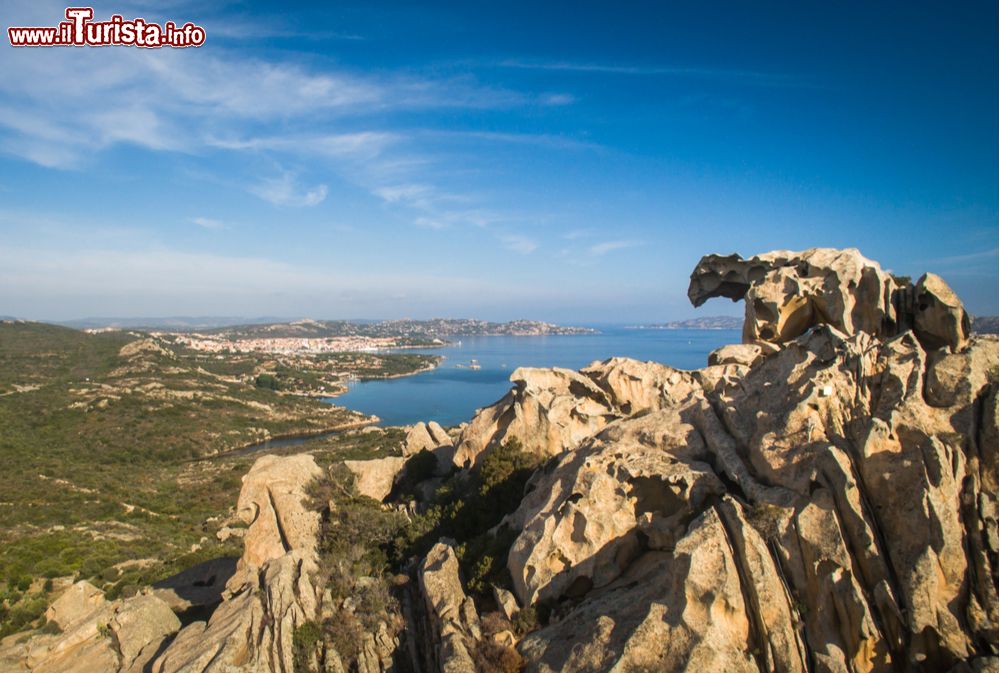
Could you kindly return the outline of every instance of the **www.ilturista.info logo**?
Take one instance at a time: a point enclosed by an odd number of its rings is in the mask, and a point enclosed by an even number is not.
[[[15,47],[96,46],[131,46],[149,48],[172,47],[176,48],[199,47],[206,41],[206,29],[189,22],[181,26],[170,20],[163,25],[147,22],[142,18],[126,20],[120,15],[112,15],[109,21],[93,22],[94,10],[89,7],[70,7],[65,10],[66,21],[61,22],[55,27],[9,27],[8,32],[10,44]]]

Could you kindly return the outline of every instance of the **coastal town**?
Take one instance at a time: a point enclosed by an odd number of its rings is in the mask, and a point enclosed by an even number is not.
[[[295,337],[268,337],[236,338],[217,335],[158,333],[158,336],[171,338],[175,344],[200,352],[225,354],[232,353],[263,353],[289,355],[300,354],[341,353],[347,352],[370,353],[391,349],[416,347],[411,341],[395,337],[346,336],[313,338]],[[427,347],[442,346],[447,343],[442,340],[436,339],[421,345]]]

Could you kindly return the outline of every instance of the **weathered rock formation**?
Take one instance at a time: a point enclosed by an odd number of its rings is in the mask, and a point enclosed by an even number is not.
[[[420,422],[412,426],[407,433],[403,448],[403,457],[409,457],[424,451],[432,452],[437,458],[437,465],[436,474],[440,476],[448,473],[451,469],[455,451],[455,443],[451,436],[436,422],[432,421],[426,423]]]
[[[431,550],[421,564],[418,573],[420,588],[425,600],[430,623],[432,643],[428,645],[434,653],[435,671],[450,672],[467,672],[476,671],[470,652],[473,640],[479,637],[478,615],[473,600],[465,595],[459,576],[459,564],[453,548],[445,543],[439,541]]]
[[[520,642],[530,670],[835,670],[940,669],[989,666],[997,651],[997,340],[968,336],[962,306],[940,280],[928,274],[911,289],[902,288],[854,251],[819,251],[775,253],[750,259],[705,257],[692,278],[692,300],[718,295],[747,298],[747,348],[718,350],[705,370],[678,375],[642,413],[620,417],[536,474],[517,513],[507,521],[521,532],[507,558],[516,593],[523,603],[543,602],[556,607],[556,620]]]
[[[613,420],[659,408],[664,397],[676,394],[676,385],[691,378],[670,367],[651,362],[643,363],[625,358],[612,358],[595,364],[578,372],[560,368],[519,368],[511,376],[514,387],[503,399],[479,412],[459,436],[454,463],[460,467],[472,467],[483,453],[509,440],[517,439],[525,450],[543,456],[557,455],[593,436]]]
[[[153,671],[291,671],[295,669],[293,639],[294,629],[316,618],[319,602],[311,577],[316,570],[319,514],[305,506],[307,486],[323,474],[310,455],[279,457],[269,455],[258,459],[245,477],[236,512],[248,526],[244,540],[245,548],[234,575],[227,583],[224,599],[207,622],[198,621],[186,626],[154,662]]]
[[[801,252],[777,251],[744,259],[738,255],[709,255],[702,258],[692,274],[688,295],[694,305],[698,307],[713,296],[745,301],[744,342],[786,343],[816,324],[828,324],[849,336],[862,331],[878,338],[891,337],[912,329],[926,348],[935,349],[944,346],[954,349],[961,348],[971,333],[971,322],[961,303],[944,281],[934,274],[925,274],[915,285],[894,278],[854,248],[844,250],[820,248]]]
[[[375,500],[382,501],[390,494],[396,481],[408,460],[404,457],[385,457],[381,459],[361,460],[355,461],[349,460],[344,462],[345,466],[355,475],[355,485],[359,493]]]
[[[0,642],[0,671],[48,671],[52,672],[121,671],[136,672],[147,671],[154,657],[162,646],[180,627],[180,622],[167,604],[157,597],[146,594],[112,602],[106,600],[102,592],[86,581],[80,581],[64,592],[46,611],[46,620],[55,629],[46,629],[28,636],[20,634],[13,635]]]

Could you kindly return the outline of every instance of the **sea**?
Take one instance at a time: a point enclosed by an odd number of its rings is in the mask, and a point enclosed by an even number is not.
[[[682,369],[695,369],[706,366],[708,353],[721,346],[740,342],[740,330],[654,329],[633,329],[617,326],[600,326],[598,334],[509,337],[505,336],[455,337],[451,345],[435,349],[421,349],[414,352],[441,355],[445,358],[434,370],[399,378],[351,382],[347,392],[339,396],[325,399],[329,403],[378,416],[384,425],[407,425],[420,421],[436,421],[444,426],[453,426],[470,419],[479,408],[486,407],[503,397],[512,387],[509,377],[517,367],[562,367],[576,370],[598,361],[617,356],[658,362]]]

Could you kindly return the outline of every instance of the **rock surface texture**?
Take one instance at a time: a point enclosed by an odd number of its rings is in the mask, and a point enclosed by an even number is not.
[[[710,255],[703,257],[692,274],[688,294],[695,307],[716,296],[745,301],[744,342],[786,343],[814,325],[827,324],[848,335],[864,332],[879,338],[891,337],[912,329],[926,348],[933,349],[946,346],[954,350],[963,347],[971,332],[971,321],[957,297],[941,278],[927,273],[915,285],[893,277],[855,249],[844,250],[819,248],[800,252],[776,251],[744,259],[738,255]]]
[[[223,601],[206,622],[195,622],[183,628],[153,663],[153,671],[291,671],[295,669],[293,639],[294,629],[316,617],[319,603],[312,579],[317,563],[317,543],[319,515],[305,506],[307,486],[323,474],[310,455],[298,455],[287,457],[265,456],[257,460],[244,479],[236,513],[249,526],[244,539],[245,549],[234,574],[227,583]]]
[[[724,671],[863,671],[997,668],[997,340],[969,335],[967,314],[941,279],[928,273],[914,286],[902,286],[855,251],[817,250],[797,253],[777,252],[744,260],[737,256],[704,258],[692,276],[691,299],[697,304],[714,295],[747,300],[746,348],[717,350],[704,371],[649,375],[660,400],[631,395],[642,402],[640,415],[611,403],[620,416],[537,472],[518,511],[508,520],[520,533],[507,558],[515,593],[523,604],[540,602],[556,607],[549,625],[520,641],[529,670]],[[582,371],[589,377],[608,363]]]
[[[470,648],[474,632],[478,631],[478,620],[473,600],[465,595],[459,576],[459,563],[453,548],[445,543],[439,541],[431,550],[421,564],[418,573],[420,588],[425,600],[427,614],[429,618],[435,671],[450,672],[469,672],[475,670]]]
[[[355,484],[359,493],[380,502],[389,495],[407,460],[405,457],[386,457],[381,459],[361,460],[354,461],[350,460],[344,462],[345,466],[355,475]]]
[[[93,671],[147,671],[155,655],[161,647],[180,627],[180,622],[167,604],[157,597],[143,593],[125,600],[107,601],[101,591],[86,581],[80,581],[67,589],[47,610],[46,618],[55,628],[26,637],[18,633],[0,641],[0,671],[84,672]]]

